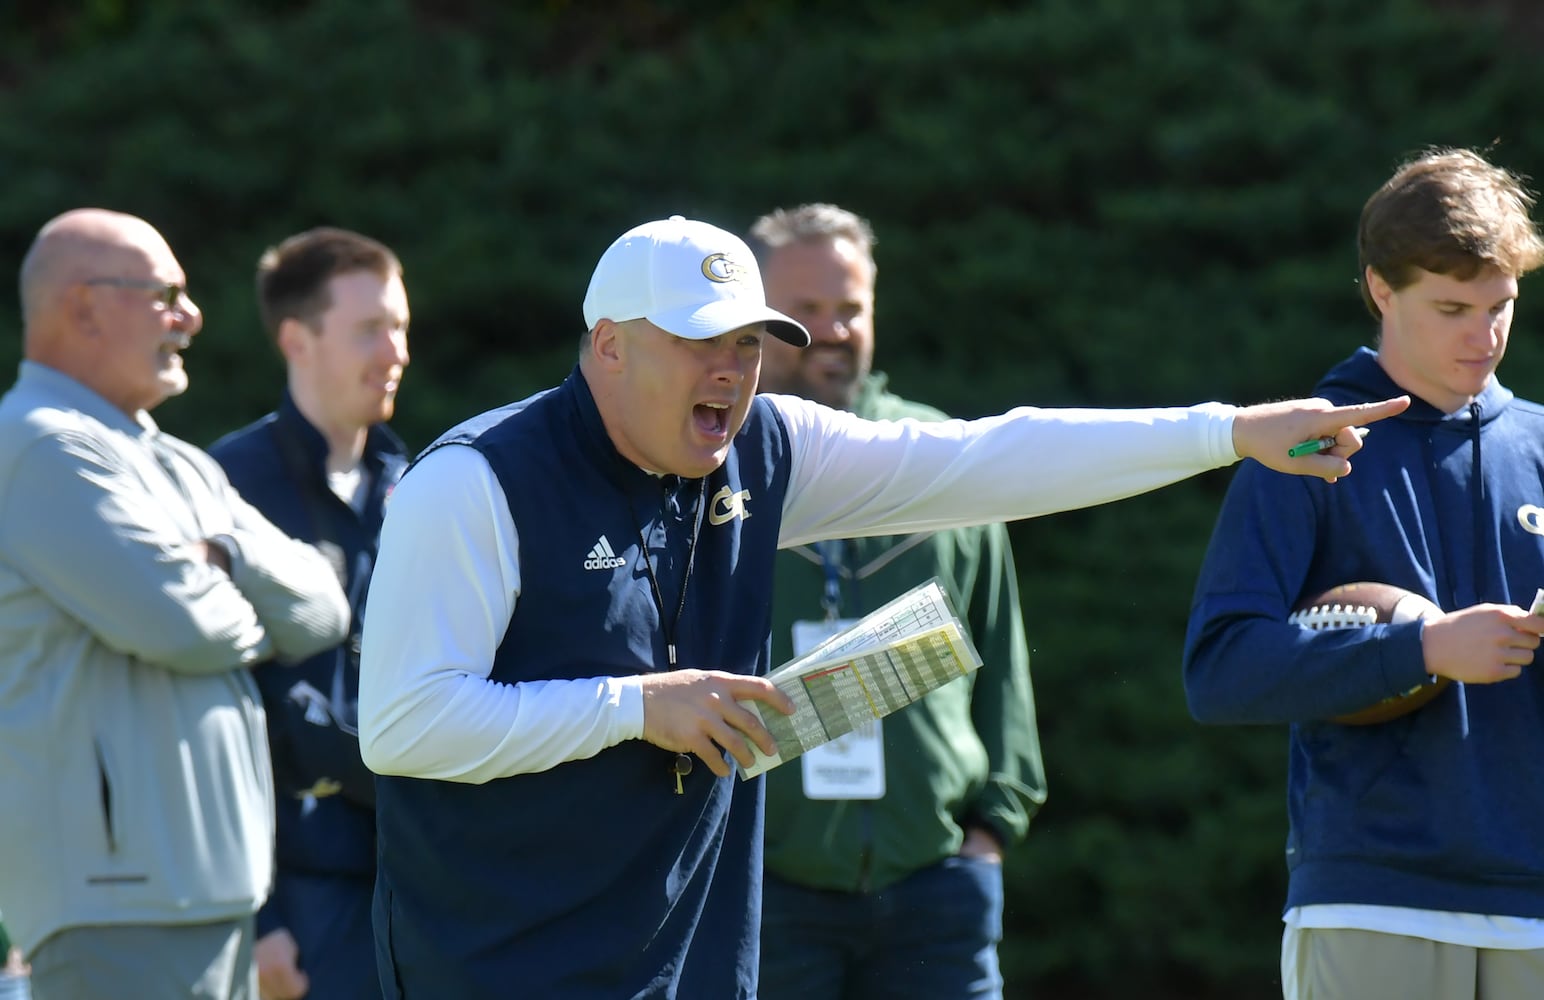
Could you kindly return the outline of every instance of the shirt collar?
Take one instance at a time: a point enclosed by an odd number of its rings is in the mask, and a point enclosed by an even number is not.
[[[140,410],[132,417],[81,382],[55,369],[35,361],[24,360],[20,363],[17,384],[53,398],[70,409],[78,411],[113,429],[120,430],[137,438],[158,434],[159,427],[147,411]]]

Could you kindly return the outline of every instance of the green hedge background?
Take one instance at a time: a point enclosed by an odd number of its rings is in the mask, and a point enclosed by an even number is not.
[[[1354,226],[1362,200],[1400,160],[1429,144],[1480,145],[1518,172],[1544,177],[1544,131],[1536,123],[1544,72],[1525,5],[1483,14],[1416,0],[1043,0],[1027,3],[759,2],[500,3],[495,0],[150,0],[13,1],[0,11],[0,271],[13,275],[37,227],[60,210],[92,203],[141,214],[167,233],[207,319],[188,361],[194,388],[155,414],[167,428],[203,445],[273,406],[283,371],[259,332],[250,285],[259,251],[295,230],[324,222],[358,228],[394,245],[408,269],[414,357],[395,424],[414,447],[463,417],[555,382],[570,368],[589,269],[611,239],[637,222],[678,212],[738,230],[775,205],[829,199],[869,216],[879,235],[878,363],[903,393],[969,416],[1020,404],[1118,406],[1257,400],[1307,393],[1320,373],[1374,333],[1356,296]],[[1004,963],[1011,997],[1274,997],[1283,886],[1283,731],[1200,728],[1185,713],[1178,662],[1190,589],[1227,474],[1217,472],[1142,498],[1014,526],[1052,796],[1025,845],[1010,856]],[[1505,379],[1525,396],[1544,397],[1544,371],[1527,281]],[[0,300],[0,367],[20,354],[13,283]]]

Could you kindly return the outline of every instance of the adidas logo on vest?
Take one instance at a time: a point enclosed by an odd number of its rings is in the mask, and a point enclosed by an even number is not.
[[[607,538],[602,534],[596,544],[590,551],[582,566],[587,570],[602,570],[613,569],[625,565],[626,559],[616,556]]]

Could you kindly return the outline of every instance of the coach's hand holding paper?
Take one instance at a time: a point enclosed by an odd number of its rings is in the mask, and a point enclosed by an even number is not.
[[[786,716],[794,711],[793,701],[767,678],[718,671],[676,670],[643,678],[644,740],[675,753],[692,753],[704,762],[716,776],[727,776],[731,770],[722,753],[726,750],[742,768],[751,766],[757,758],[751,747],[758,747],[763,755],[776,754],[777,744],[758,713],[745,706],[761,701]]]

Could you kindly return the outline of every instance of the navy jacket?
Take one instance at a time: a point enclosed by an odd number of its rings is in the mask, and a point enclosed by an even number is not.
[[[1544,757],[1544,675],[1536,665],[1514,680],[1490,685],[1452,684],[1423,709],[1383,724],[1347,727],[1327,720],[1425,682],[1419,621],[1316,633],[1285,622],[1298,599],[1342,582],[1379,581],[1415,591],[1449,611],[1488,601],[1528,607],[1544,579],[1544,407],[1517,399],[1493,380],[1484,393],[1457,414],[1445,415],[1418,398],[1404,415],[1372,425],[1352,476],[1334,484],[1274,473],[1251,461],[1239,468],[1221,510],[1197,585],[1186,642],[1184,683],[1192,712],[1203,723],[1291,723],[1286,858],[1290,873],[1287,904],[1362,903],[1544,918],[1544,775],[1535,764]],[[1315,392],[1339,404],[1376,400],[1402,393],[1364,348],[1330,371]]]
[[[676,794],[672,754],[639,739],[554,768],[475,785],[401,777],[378,777],[380,856],[375,919],[382,980],[389,996],[478,998],[705,998],[735,1000],[754,996],[758,952],[763,794],[762,779],[717,778],[698,762]],[[555,389],[476,418],[435,442],[468,444],[485,455],[504,490],[519,534],[522,591],[493,665],[491,678],[505,682],[631,674],[668,669],[665,632],[677,639],[680,668],[701,665],[763,675],[768,669],[771,574],[790,466],[786,431],[766,400],[756,399],[725,465],[703,480],[661,481],[623,460],[609,441],[587,387],[577,371]],[[709,517],[713,496],[724,487],[756,497],[755,517]],[[639,555],[641,543],[654,566],[665,611],[663,619]]]
[[[290,536],[317,545],[340,572],[354,615],[346,643],[294,666],[267,664],[254,670],[267,716],[277,802],[277,861],[280,872],[372,877],[375,870],[374,775],[362,764],[357,737],[358,642],[369,575],[374,562],[386,498],[407,467],[406,447],[385,425],[369,431],[362,464],[369,481],[369,493],[358,513],[333,494],[325,479],[326,442],[318,431],[301,415],[287,392],[278,411],[217,441],[209,450],[242,496]],[[289,923],[282,914],[283,900],[276,894],[259,914],[259,934]]]

